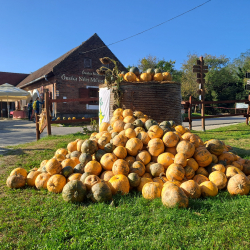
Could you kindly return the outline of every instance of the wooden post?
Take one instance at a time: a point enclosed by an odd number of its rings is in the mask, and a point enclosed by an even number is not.
[[[250,95],[249,93],[248,100],[248,107],[247,111],[246,124],[249,125],[249,121],[250,107]]]
[[[51,128],[50,117],[50,113],[49,98],[49,92],[46,92],[45,95],[45,107],[46,113],[47,129],[47,134],[50,135],[51,135]]]
[[[201,85],[202,89],[201,96],[201,103],[202,101],[201,105],[202,107],[201,114],[203,118],[202,119],[202,129],[204,133],[205,131],[205,103],[204,105],[205,97],[205,81],[203,72],[204,62],[203,57],[200,57],[200,59],[201,65],[200,63],[201,71]]]
[[[192,130],[192,117],[191,119],[192,115],[192,96],[190,96],[189,99],[188,115],[189,123],[189,130]]]
[[[38,141],[40,138],[39,123],[39,117],[35,111],[35,115],[36,129],[36,140]]]
[[[2,102],[1,100],[1,117],[3,117]]]

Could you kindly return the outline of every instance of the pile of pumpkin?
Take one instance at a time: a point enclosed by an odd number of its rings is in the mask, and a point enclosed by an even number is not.
[[[140,73],[139,69],[136,67],[131,67],[129,71],[130,72],[121,72],[120,76],[122,76],[125,81],[130,82],[139,82],[158,81],[172,81],[172,76],[170,72],[162,72],[162,70],[158,68],[155,69],[151,68],[147,69],[144,73]]]
[[[67,149],[59,148],[53,158],[42,161],[39,168],[32,169],[28,174],[24,168],[18,168],[13,170],[7,180],[7,186],[11,188],[18,188],[26,185],[33,186],[39,189],[44,188],[51,192],[62,193],[63,199],[68,202],[81,202],[87,197],[96,202],[110,201],[115,193],[128,194],[132,189],[142,193],[143,197],[147,199],[161,198],[164,205],[168,207],[188,207],[189,198],[196,199],[200,197],[216,196],[219,189],[227,189],[231,195],[245,195],[249,193],[250,187],[250,161],[244,159],[230,151],[231,147],[226,145],[218,139],[213,139],[203,143],[200,137],[181,125],[177,125],[172,121],[164,121],[159,124],[140,111],[124,110],[119,108],[115,110],[110,123],[102,122],[99,133],[93,133],[88,140],[78,139],[68,144]]]

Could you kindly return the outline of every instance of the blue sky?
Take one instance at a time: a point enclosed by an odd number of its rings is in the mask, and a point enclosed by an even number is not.
[[[0,71],[8,72],[29,73],[34,71],[54,60],[63,54],[82,43],[96,32],[106,44],[115,42],[154,26],[180,14],[206,1],[200,0],[156,0],[131,0],[123,1],[108,0],[104,1],[94,0],[0,0],[1,19],[0,26],[1,33],[0,44]],[[232,59],[238,56],[250,48],[250,32],[249,28],[250,20],[250,0],[213,0],[197,9],[147,32],[109,47],[125,66],[138,64],[138,60],[150,54],[161,59],[170,60],[176,60],[176,68],[179,69],[189,53],[220,55],[225,55]]]

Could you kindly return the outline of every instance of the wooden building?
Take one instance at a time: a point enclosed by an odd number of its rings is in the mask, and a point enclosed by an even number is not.
[[[66,53],[60,57],[34,72],[21,81],[17,86],[27,91],[30,91],[34,99],[38,96],[42,98],[45,92],[49,92],[50,98],[53,99],[66,99],[98,97],[99,89],[99,84],[104,83],[104,77],[97,74],[95,70],[103,66],[113,68],[113,65],[102,65],[99,58],[105,57],[109,57],[117,61],[119,61],[116,57],[100,38],[97,34],[95,34],[80,45]],[[81,118],[82,116],[89,117],[93,117],[98,115],[99,103],[91,101],[88,103],[73,102],[65,103],[54,103],[51,108],[53,116],[60,117],[70,117],[74,116],[77,118]],[[120,63],[120,70],[126,70],[124,66]]]

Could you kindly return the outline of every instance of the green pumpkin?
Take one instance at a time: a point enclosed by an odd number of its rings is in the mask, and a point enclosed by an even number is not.
[[[136,67],[131,67],[129,71],[130,72],[134,73],[137,77],[138,76],[140,75],[140,72],[138,68]]]
[[[83,174],[84,172],[84,170],[85,164],[80,163],[76,165],[73,170],[74,173],[78,173]]]
[[[113,132],[111,135],[112,139],[117,135],[120,133],[116,132]]]
[[[103,179],[101,182],[94,185],[91,189],[91,196],[90,196],[92,201],[95,202],[104,202],[112,200],[112,193],[110,188]]]
[[[91,162],[92,158],[91,154],[87,153],[82,153],[79,158],[80,163],[84,164],[85,166],[90,160]]]
[[[138,119],[134,121],[133,124],[135,127],[144,127],[144,123],[139,119]]]
[[[86,173],[83,173],[80,179],[81,182],[84,183],[86,178],[91,175],[92,175],[92,174],[88,172],[84,172]]]
[[[88,140],[84,141],[81,147],[81,152],[84,153],[89,153],[91,155],[95,153],[98,149],[98,147],[96,141],[91,140]]]
[[[101,149],[100,149],[96,151],[95,156],[95,158],[99,163],[101,158],[104,154],[108,153],[107,152]]]
[[[121,74],[125,75],[127,72],[126,71],[122,71]]]
[[[81,152],[77,151],[72,151],[74,152],[70,153],[70,158],[75,157],[79,158],[81,154]]]
[[[140,176],[136,173],[131,173],[128,175],[128,179],[131,187],[138,187],[140,184],[141,180]]]
[[[159,124],[160,128],[161,126],[166,127],[172,128],[171,127],[171,125],[169,121],[164,121]]]
[[[169,123],[172,129],[173,128],[177,126],[175,122],[172,120],[170,120]]]
[[[110,125],[107,130],[108,130],[108,132],[112,131],[113,129],[114,128]]]
[[[61,172],[64,177],[67,178],[72,174],[73,174],[74,171],[72,167],[71,166],[67,166],[63,168]]]
[[[146,70],[146,73],[148,73],[153,77],[155,73],[155,72],[153,68],[150,68]]]
[[[73,180],[69,182],[68,182],[64,187],[62,191],[62,196],[64,200],[64,201],[69,202],[81,202],[86,198],[87,190],[86,186],[80,181],[78,180]]]
[[[154,119],[150,119],[145,122],[145,127],[148,131],[150,127],[154,125],[158,125],[157,121],[153,120]]]
[[[158,68],[157,68],[155,69],[154,70],[155,74],[160,73],[162,73],[162,70]]]
[[[112,153],[115,148],[115,146],[111,143],[109,143],[104,146],[104,151],[107,153]]]

